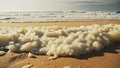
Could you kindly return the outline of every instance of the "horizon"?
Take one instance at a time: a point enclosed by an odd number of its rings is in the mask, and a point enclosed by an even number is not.
[[[27,13],[31,12],[29,13],[36,12],[73,12],[71,11],[75,12],[73,11],[78,12],[100,12],[98,11],[103,12],[116,12],[120,11],[120,10],[67,10],[63,11],[65,10],[61,11],[53,10],[55,11],[51,10],[45,11],[25,11],[27,10],[23,11],[0,11],[0,13],[19,13],[20,12],[20,13],[24,12],[22,13],[26,12],[24,13],[29,12]]]
[[[100,1],[96,0],[64,0],[66,1],[62,0],[54,0],[50,1],[46,0],[11,0],[13,1],[9,0],[10,1],[6,0],[0,0],[0,12],[34,12],[49,11],[119,11],[120,9],[120,0],[113,0],[115,1],[111,0],[98,0]]]

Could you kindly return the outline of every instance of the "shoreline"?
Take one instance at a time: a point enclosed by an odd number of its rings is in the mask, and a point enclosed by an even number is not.
[[[99,25],[112,24],[120,24],[120,21],[118,20],[114,21],[116,20],[104,20],[100,21],[85,21],[71,22],[47,22],[49,23],[45,22],[38,22],[30,23],[32,22],[22,23],[17,22],[15,23],[0,23],[0,27],[26,27],[33,26],[31,27],[44,26],[64,26],[73,27],[71,26],[75,27],[74,26],[87,25],[98,24]],[[17,25],[16,26],[16,24],[17,24]],[[73,25],[73,24],[74,24],[75,25]]]

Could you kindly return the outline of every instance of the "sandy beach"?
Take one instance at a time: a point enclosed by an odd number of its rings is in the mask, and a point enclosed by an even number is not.
[[[38,23],[40,22],[36,23],[30,23],[32,22],[19,23],[21,22],[15,23],[0,23],[0,27],[28,27],[33,26],[31,27],[42,26],[66,26],[71,27],[71,26],[75,27],[73,26],[87,25],[96,24],[100,25],[109,24],[120,24],[120,21],[118,20],[99,20],[97,21],[86,21],[72,22],[50,22],[46,23],[48,22],[44,22]]]
[[[2,56],[0,56],[0,68],[23,68],[21,67],[27,64],[31,64],[33,66],[30,68],[64,68],[65,66],[70,68],[120,68],[120,43],[115,43],[117,44],[111,44],[108,48],[107,46],[104,50],[97,52],[93,52],[89,54],[85,55],[81,55],[80,57],[61,57],[54,60],[50,60],[49,61],[48,56],[40,55],[35,55],[35,58],[28,58],[28,53],[15,53],[7,52],[6,55]],[[109,24],[120,24],[120,21],[110,21],[107,20],[103,21],[86,21],[82,22],[84,21],[78,22],[61,22],[53,23],[55,22],[49,23],[0,23],[0,27],[26,27],[33,26],[31,27],[42,26],[56,26],[54,25],[61,26],[66,26],[71,27],[69,26],[75,27],[73,26],[87,25],[96,24],[100,25]]]

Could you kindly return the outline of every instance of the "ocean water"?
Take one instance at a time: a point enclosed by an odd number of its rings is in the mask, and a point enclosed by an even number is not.
[[[83,20],[81,21],[92,20],[102,20],[107,19],[116,20],[120,20],[120,13],[114,12],[98,11],[45,11],[47,12],[43,11],[45,12],[4,12],[0,13],[0,22],[6,23],[15,22],[50,22],[65,21],[79,21]]]
[[[0,12],[11,12],[26,11],[34,11],[32,12],[37,11],[119,11],[120,9],[120,0],[11,0],[13,1],[9,0],[0,0]]]

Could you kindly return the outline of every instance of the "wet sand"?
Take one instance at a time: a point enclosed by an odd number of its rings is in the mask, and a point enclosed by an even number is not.
[[[0,23],[0,27],[26,27],[33,26],[31,27],[42,26],[57,26],[55,25],[60,26],[69,26],[67,27],[71,26],[75,26],[86,25],[97,24],[101,25],[106,24],[120,24],[120,21],[116,20],[109,20],[111,21],[107,20],[101,20],[103,21],[97,20],[99,21],[87,21],[73,22],[51,22],[45,23],[47,22],[43,23],[45,22],[37,23],[28,23],[30,22],[24,23]]]
[[[107,46],[104,50],[97,52],[93,52],[89,54],[85,55],[81,55],[80,57],[61,57],[55,60],[48,60],[48,56],[40,55],[35,55],[36,58],[29,58],[27,57],[28,53],[23,53],[19,54],[17,53],[13,53],[7,52],[6,55],[2,56],[0,56],[0,68],[23,68],[21,67],[27,64],[31,64],[34,66],[31,68],[63,68],[65,66],[70,66],[72,68],[120,68],[120,41],[119,43],[113,44],[111,44],[108,48]],[[84,25],[97,24],[101,25],[106,24],[120,24],[120,21],[88,21],[84,22],[67,22],[51,23],[10,23],[8,24],[4,23],[0,23],[0,27],[20,27],[37,26],[51,26],[55,25],[64,26],[77,26]]]

